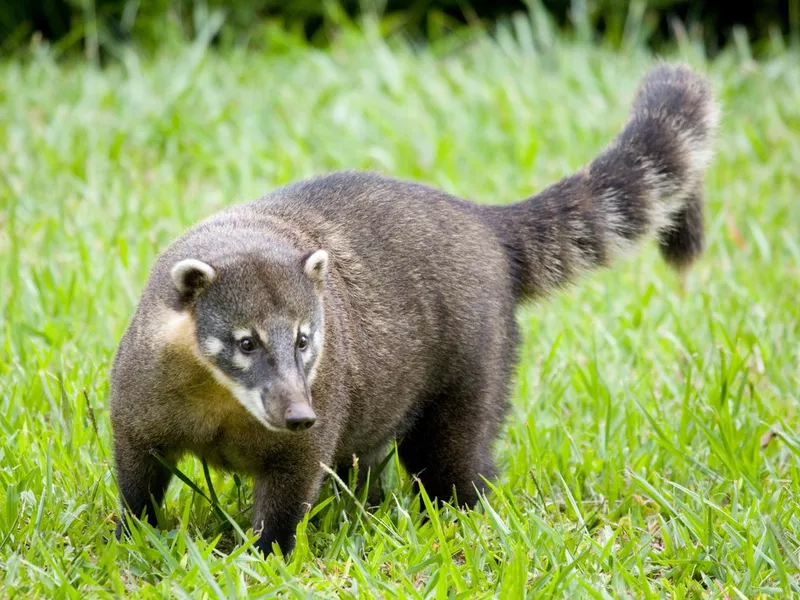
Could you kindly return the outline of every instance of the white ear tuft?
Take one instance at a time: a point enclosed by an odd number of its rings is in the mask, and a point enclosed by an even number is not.
[[[176,288],[181,294],[194,297],[213,282],[217,276],[215,269],[208,264],[199,260],[190,258],[180,261],[173,266],[170,272],[173,282]]]
[[[304,260],[304,271],[309,278],[318,286],[322,285],[328,270],[328,264],[329,256],[326,251],[320,249],[308,255]]]

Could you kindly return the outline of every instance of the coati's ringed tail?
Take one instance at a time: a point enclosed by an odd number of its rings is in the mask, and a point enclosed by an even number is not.
[[[660,66],[647,75],[641,83],[627,123],[611,145],[585,168],[523,202],[509,206],[488,206],[488,217],[506,246],[521,298],[537,297],[568,283],[583,272],[611,264],[614,258],[631,250],[642,240],[656,235],[665,259],[676,267],[687,266],[703,249],[702,176],[712,156],[712,140],[719,112],[707,83],[686,67]]]

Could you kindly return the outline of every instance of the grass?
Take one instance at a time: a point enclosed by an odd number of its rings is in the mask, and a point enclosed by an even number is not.
[[[339,168],[364,168],[426,182],[481,202],[508,202],[529,195],[591,159],[621,126],[638,79],[655,59],[634,45],[622,54],[553,36],[545,22],[521,20],[492,40],[478,33],[463,47],[420,52],[364,32],[347,32],[327,53],[295,45],[278,56],[233,49],[212,53],[203,41],[170,45],[149,59],[127,51],[105,71],[86,64],[57,64],[45,49],[26,61],[0,64],[0,450],[0,596],[86,598],[128,594],[140,597],[340,596],[345,597],[674,597],[740,598],[800,595],[800,435],[797,428],[800,361],[800,136],[800,77],[796,54],[780,53],[762,63],[751,62],[743,45],[709,62],[687,41],[674,52],[710,76],[725,108],[717,155],[707,180],[708,252],[682,282],[660,262],[655,246],[540,305],[520,311],[524,340],[510,420],[496,451],[502,475],[478,510],[460,512],[444,506],[423,523],[420,513],[429,500],[412,495],[408,477],[391,461],[384,472],[385,501],[375,512],[364,512],[341,484],[328,484],[309,518],[300,525],[295,554],[261,561],[246,550],[208,499],[246,527],[250,483],[211,472],[212,495],[199,462],[186,459],[167,496],[164,531],[138,527],[129,542],[117,543],[111,534],[118,512],[106,399],[109,363],[156,254],[193,222],[233,202],[247,201],[292,180]]]

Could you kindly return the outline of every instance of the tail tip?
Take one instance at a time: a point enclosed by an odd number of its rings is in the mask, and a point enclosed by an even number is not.
[[[644,76],[639,85],[633,105],[633,114],[669,115],[682,118],[685,125],[697,129],[697,133],[706,138],[711,137],[718,126],[720,115],[720,109],[708,80],[683,63],[661,63]]]

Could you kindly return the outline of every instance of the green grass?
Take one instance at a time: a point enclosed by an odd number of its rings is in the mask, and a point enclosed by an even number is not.
[[[338,485],[327,485],[313,515],[300,526],[294,555],[258,560],[224,527],[227,522],[211,505],[202,466],[192,458],[179,464],[192,486],[175,479],[167,496],[164,531],[139,527],[129,542],[117,543],[111,534],[118,512],[107,404],[109,362],[156,254],[191,223],[231,203],[246,201],[293,180],[336,168],[364,168],[426,182],[481,202],[508,202],[529,195],[591,159],[621,126],[638,78],[655,59],[633,47],[619,54],[553,37],[541,22],[520,21],[493,41],[481,34],[459,50],[420,51],[350,31],[326,53],[294,45],[279,57],[237,50],[209,53],[204,42],[173,44],[150,59],[128,52],[105,72],[84,64],[56,64],[45,50],[26,62],[0,63],[0,597],[82,597],[130,594],[142,597],[292,596],[393,597],[689,597],[734,598],[800,595],[800,435],[797,428],[800,355],[800,72],[797,55],[783,54],[755,65],[742,47],[708,63],[688,42],[675,51],[711,77],[725,108],[716,158],[708,177],[708,250],[683,283],[661,263],[654,246],[538,306],[520,311],[524,340],[509,423],[495,450],[502,473],[495,490],[475,512],[442,508],[423,523],[420,514],[428,499],[413,496],[407,475],[390,462],[382,480],[388,498],[369,514]],[[247,526],[250,483],[212,472],[213,487],[223,510]]]

